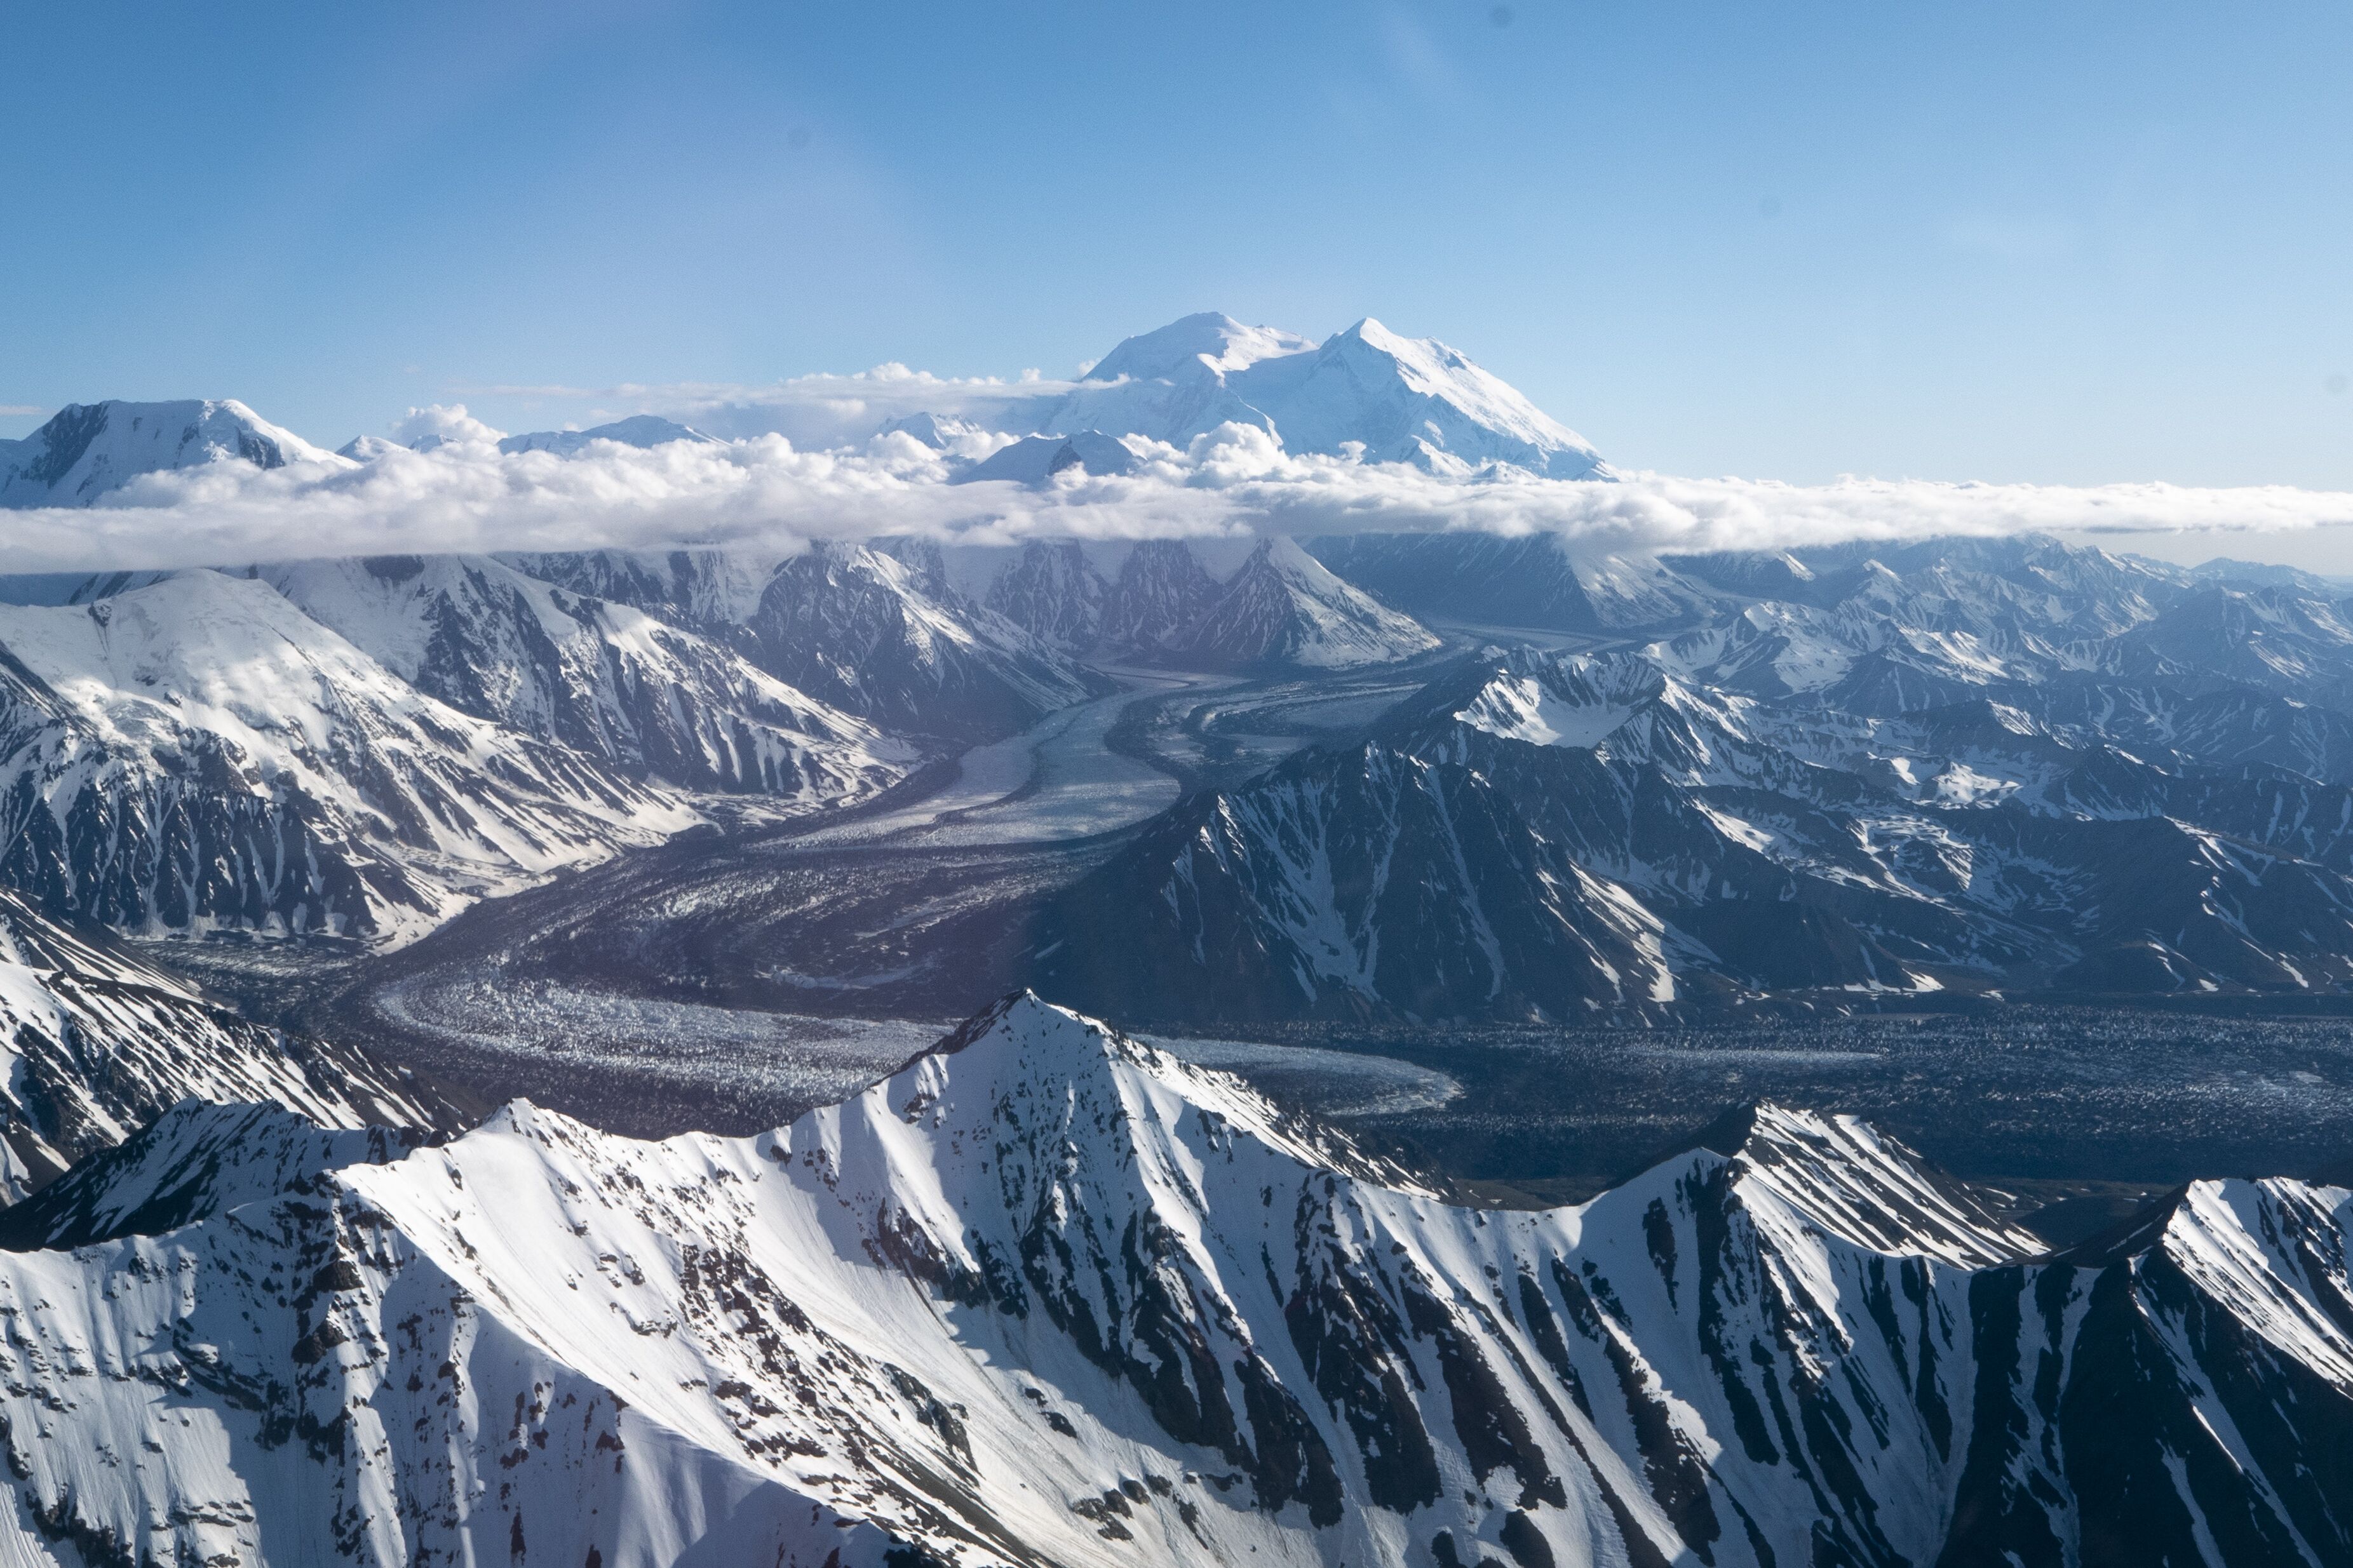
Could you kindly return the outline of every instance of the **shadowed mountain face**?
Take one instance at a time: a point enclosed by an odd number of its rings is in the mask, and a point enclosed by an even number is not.
[[[50,1223],[83,1249],[0,1256],[0,1290],[20,1304],[1,1356],[20,1558],[76,1562],[142,1551],[209,1561],[406,1562],[539,1554],[561,1563],[913,1562],[1425,1563],[2346,1563],[2353,1378],[2344,1191],[2289,1182],[2195,1184],[2107,1238],[2056,1257],[1865,1123],[1763,1105],[1585,1205],[1538,1213],[1465,1209],[1241,1087],[1032,999],[1013,998],[855,1099],[758,1137],[633,1143],[520,1103],[446,1146],[415,1149],[278,1130],[247,1107],[184,1112],[82,1175]]]

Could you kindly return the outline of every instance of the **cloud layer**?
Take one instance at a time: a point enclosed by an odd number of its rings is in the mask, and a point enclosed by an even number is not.
[[[1139,440],[1140,471],[1116,479],[1070,472],[1040,489],[995,483],[951,485],[940,455],[902,435],[818,450],[771,433],[717,446],[675,443],[645,450],[600,442],[577,458],[498,453],[494,432],[454,408],[416,411],[409,432],[444,437],[431,452],[396,451],[360,469],[303,464],[266,473],[235,462],[141,479],[91,509],[25,510],[0,516],[0,573],[129,569],[324,555],[733,543],[789,552],[809,541],[912,533],[983,544],[1039,537],[1106,539],[1444,529],[1557,532],[1597,552],[1784,547],[1848,539],[2043,531],[2110,536],[2123,549],[2151,534],[2206,534],[2221,553],[2236,535],[2353,524],[2353,495],[2274,487],[2203,490],[2154,483],[2084,488],[1851,479],[1821,486],[1633,474],[1616,483],[1444,479],[1410,468],[1286,453],[1265,431],[1229,425],[1180,450]],[[944,382],[925,376],[906,401],[937,408]],[[844,423],[872,428],[871,406]]]

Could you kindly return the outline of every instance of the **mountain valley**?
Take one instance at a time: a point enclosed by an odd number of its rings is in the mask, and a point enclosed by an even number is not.
[[[2192,570],[2043,535],[1920,535],[1746,551],[1630,549],[1512,510],[1562,489],[1606,497],[1629,482],[1582,438],[1451,349],[1364,321],[1319,342],[1208,313],[1128,339],[1067,384],[891,383],[840,447],[806,454],[987,515],[971,529],[733,533],[682,544],[334,555],[0,579],[0,1557],[36,1563],[479,1562],[893,1568],[1274,1563],[1361,1568],[1567,1568],[1575,1563],[2353,1563],[2353,583],[2221,560]],[[0,506],[101,522],[185,487],[595,476],[791,452],[746,405],[506,436],[457,412],[332,451],[220,401],[76,405],[0,451]],[[1373,470],[1480,497],[1493,528],[1043,530],[1053,504],[1206,472],[1231,447],[1345,487]]]

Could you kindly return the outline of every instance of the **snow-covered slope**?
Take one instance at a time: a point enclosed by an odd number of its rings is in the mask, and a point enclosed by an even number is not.
[[[436,1096],[359,1051],[249,1024],[98,933],[72,931],[13,892],[0,890],[0,1051],[6,1058],[0,1087],[0,1202],[13,1204],[75,1162],[121,1142],[180,1100],[266,1100],[305,1126],[359,1128],[374,1123],[424,1129],[446,1121],[448,1111]]]
[[[1010,444],[955,476],[955,482],[1005,481],[1030,485],[1042,484],[1071,469],[1089,476],[1123,475],[1133,472],[1139,465],[1136,457],[1118,440],[1091,428],[1062,436],[1026,437]]]
[[[1092,652],[1106,639],[1106,613],[1113,608],[1113,591],[1079,542],[1034,541],[1024,544],[989,576],[983,602],[989,610],[1054,645],[1079,653]]]
[[[509,454],[543,450],[566,458],[579,455],[594,441],[609,441],[627,446],[648,448],[677,441],[717,445],[716,438],[681,424],[652,415],[640,415],[582,430],[542,431],[505,437],[497,443],[500,452]]]
[[[1055,645],[961,595],[913,547],[821,543],[785,560],[712,551],[656,552],[599,552],[506,558],[522,571],[573,593],[635,605],[723,643],[795,689],[892,732],[941,744],[991,739],[1026,728],[1048,712],[1116,689]]]
[[[2343,1248],[2353,1197],[2294,1183],[2203,1183],[2109,1255],[2031,1262],[2034,1245],[1870,1127],[1772,1107],[1582,1206],[1530,1214],[1459,1208],[1244,1089],[1031,999],[1012,999],[856,1099],[759,1137],[632,1143],[518,1102],[474,1134],[381,1163],[307,1162],[287,1197],[203,1213],[172,1232],[0,1258],[0,1403],[17,1508],[0,1517],[12,1561],[680,1563],[1295,1564],[1433,1568],[1474,1564],[2026,1562],[2343,1562],[2353,1366]],[[104,1212],[135,1214],[138,1178]]]
[[[760,663],[793,684],[893,730],[921,734],[976,738],[1018,731],[1048,712],[1114,688],[1024,629],[961,596],[899,554],[863,546],[820,545],[784,563],[769,581],[745,626]]]
[[[148,931],[236,929],[280,933],[323,932],[395,942],[417,936],[471,900],[677,831],[696,820],[691,809],[575,752],[471,717],[427,696],[297,608],[268,584],[195,571],[80,606],[0,609],[0,880],[111,926]]]
[[[1120,543],[1034,541],[1014,549],[963,548],[955,552],[952,574],[972,583],[987,607],[1060,649],[1108,660],[1143,660],[1191,668],[1331,670],[1411,658],[1440,646],[1428,630],[1338,577],[1286,537],[1216,542],[1219,570],[1210,569],[1195,545],[1180,540]]]
[[[664,552],[610,550],[502,554],[497,559],[533,578],[583,596],[632,605],[678,626],[708,633],[740,627],[753,614],[767,584],[786,558],[780,553],[755,550],[702,548]]]
[[[1219,312],[1190,315],[1156,330],[1125,339],[1087,372],[1083,384],[1044,419],[1044,429],[1094,428],[1145,436],[1179,445],[1229,422],[1269,427],[1271,417],[1231,381],[1261,362],[1314,353],[1313,341],[1275,328],[1248,327]]]
[[[410,449],[384,437],[363,434],[336,449],[336,455],[354,462],[364,464],[373,462],[394,452]]]
[[[1407,659],[1436,649],[1440,640],[1408,616],[1392,610],[1339,579],[1286,536],[1263,540],[1198,618],[1166,645],[1176,659],[1198,668],[1293,667],[1313,669],[1337,669]]]
[[[1355,446],[1368,461],[1411,463],[1455,476],[1499,463],[1556,479],[1607,478],[1607,468],[1585,439],[1546,415],[1513,388],[1437,340],[1403,338],[1367,317],[1320,343],[1269,328],[1252,328],[1210,311],[1124,341],[1091,370],[1080,386],[1040,418],[1045,429],[1067,432],[1086,429],[1143,435],[1180,447],[1229,421],[1271,429],[1291,451],[1338,455]]]
[[[981,426],[964,420],[925,412],[897,417],[886,423],[879,434],[885,436],[902,434],[923,445],[944,454],[965,445],[975,438],[987,436]]]
[[[1722,594],[1706,582],[1678,573],[1656,558],[1576,549],[1559,534],[1539,532],[1514,537],[1481,533],[1376,532],[1320,537],[1305,542],[1309,551],[1338,575],[1417,616],[1478,626],[1616,634],[1664,624],[1683,626],[1725,611]]]
[[[0,1213],[0,1251],[78,1247],[130,1235],[156,1235],[240,1205],[318,1189],[324,1173],[357,1163],[385,1163],[437,1139],[434,1122],[421,1114],[387,1126],[398,1101],[386,1102],[372,1118],[354,1117],[350,1107],[332,1103],[298,1115],[280,1102],[247,1103],[216,1093],[193,1095],[169,1106],[121,1142],[90,1152],[63,1174]]]
[[[67,406],[26,438],[0,441],[0,508],[85,507],[142,475],[232,460],[269,470],[301,462],[349,467],[350,459],[324,450],[265,420],[234,399],[138,403],[115,400]]]
[[[630,774],[690,789],[759,793],[807,809],[854,803],[899,780],[916,759],[916,748],[792,689],[731,649],[628,605],[555,588],[487,556],[351,557],[248,568],[307,614],[423,691],[465,712],[570,748]]]

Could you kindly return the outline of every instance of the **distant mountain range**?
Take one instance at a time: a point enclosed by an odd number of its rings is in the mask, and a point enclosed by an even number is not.
[[[790,556],[733,549],[358,558],[1,582],[0,879],[64,910],[133,932],[246,931],[400,943],[476,901],[747,809],[771,820],[852,805],[1156,668],[1266,683],[1388,668],[1419,693],[1265,772],[1185,799],[1048,904],[1010,978],[1139,1018],[1558,1018],[1737,1003],[1767,994],[2306,993],[2353,983],[2353,590],[2307,574],[2218,561],[2193,572],[2023,535],[1685,555],[1599,551],[1559,534],[1445,532],[968,546],[904,537],[818,543]],[[959,411],[890,421],[967,483],[1116,485],[1154,449],[1229,424],[1259,425],[1298,452],[1352,453],[1465,478],[1488,466],[1607,479],[1590,448],[1453,352],[1363,322],[1322,343],[1204,314],[1124,342],[1075,384],[1014,403],[1047,428],[1008,443]],[[363,446],[326,454],[228,402],[71,408],[0,456],[0,500],[81,505],[172,467],[438,461]],[[561,464],[604,444],[708,443],[704,433],[647,415],[591,430],[506,437],[511,458]]]
[[[955,434],[1017,438],[984,458],[952,457],[953,479],[1037,484],[1072,468],[1097,475],[1128,472],[1137,461],[1120,438],[1139,437],[1179,447],[1229,422],[1270,431],[1289,451],[1407,463],[1457,478],[1502,467],[1556,479],[1608,479],[1609,470],[1589,446],[1511,387],[1435,339],[1404,339],[1368,318],[1317,344],[1295,335],[1205,312],[1122,342],[1070,390],[1045,399],[1017,390],[993,402],[984,396],[958,415],[921,414],[878,421],[869,434],[898,430],[943,451]],[[236,400],[143,403],[111,401],[65,407],[26,438],[0,441],[0,508],[86,507],[144,475],[230,462],[269,470],[298,463],[350,468],[403,451],[430,453],[447,439],[430,433],[404,444],[364,435],[332,453],[268,422]],[[712,444],[716,437],[672,419],[643,414],[585,429],[533,432],[498,438],[498,452],[576,458],[600,441],[643,448],[680,442]]]
[[[1551,540],[1366,535],[1315,544],[1333,565],[1424,614],[1583,635],[1589,652],[1494,645],[1468,654],[1356,740],[1303,752],[1250,783],[1187,801],[1057,901],[1038,935],[1031,979],[1053,995],[1186,1017],[1572,1017],[1785,992],[2291,992],[2338,988],[2353,969],[2353,623],[2325,584],[2243,585],[2031,538],[1647,561],[1579,561]]]
[[[1141,666],[1299,680],[1374,667],[1419,670],[1423,689],[1345,742],[1311,747],[1254,779],[1187,799],[1052,901],[1018,974],[1054,994],[1150,1018],[1559,1017],[1711,1005],[1770,994],[2306,992],[2353,981],[2353,612],[2327,582],[2178,570],[2029,537],[1715,556],[1587,556],[1557,539],[1454,534],[969,548],[904,540],[818,546],[786,560],[721,550],[329,561],[25,584],[47,604],[0,609],[0,812],[6,881],[61,908],[134,931],[240,930],[406,942],[473,900],[690,827],[723,795],[784,816],[857,805],[936,760],[1119,689],[1116,670]]]
[[[185,1105],[0,1220],[22,1252],[0,1254],[0,1399],[20,1561],[95,1562],[942,1564],[1342,1563],[1384,1568],[1620,1563],[2341,1563],[2353,1560],[2353,1286],[2344,1264],[2353,1194],[2297,1180],[2195,1182],[2082,1247],[2056,1254],[1863,1121],[1751,1106],[1585,1205],[1533,1213],[1468,1208],[1243,1087],[1029,997],[1014,997],[854,1099],[757,1136],[632,1142],[521,1102],[438,1146],[314,1131],[279,1111]]]

